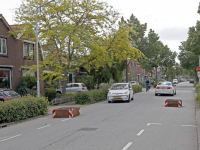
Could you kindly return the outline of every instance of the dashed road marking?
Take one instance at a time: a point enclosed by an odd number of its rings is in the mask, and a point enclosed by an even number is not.
[[[147,126],[150,126],[151,124],[154,125],[163,125],[160,123],[148,123]]]
[[[45,128],[51,125],[47,125],[39,128],[36,129],[40,129]]]
[[[72,118],[68,118],[61,121],[66,121]]]
[[[14,138],[22,135],[23,134],[19,134],[15,136],[14,136],[1,140],[0,139],[1,142]]]
[[[191,125],[182,125],[180,126],[187,127],[195,127],[197,126]]]
[[[132,144],[132,142],[130,142],[121,150],[127,150]]]
[[[136,135],[139,136],[144,132],[144,129],[143,129]]]

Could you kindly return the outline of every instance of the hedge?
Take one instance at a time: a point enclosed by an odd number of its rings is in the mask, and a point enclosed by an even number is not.
[[[48,97],[48,101],[51,102],[51,99],[52,101],[55,97],[56,99],[56,89],[54,88],[45,88],[45,97]]]
[[[200,84],[196,83],[195,86],[196,92],[197,94],[196,99],[199,103],[200,105]]]
[[[140,85],[132,85],[132,90],[133,88],[134,93],[142,92],[142,86]]]
[[[47,113],[48,111],[47,107],[49,104],[48,100],[46,100],[43,96],[39,101],[37,97],[28,96],[26,97],[22,97],[18,99],[14,99],[9,101],[1,102],[0,103],[0,124],[5,123],[13,122],[17,121],[22,120],[40,115],[43,115]]]
[[[75,95],[75,103],[78,104],[91,104],[96,102],[105,100],[107,99],[108,87],[109,86],[106,86],[101,89],[97,90],[98,89],[82,92],[80,92]]]

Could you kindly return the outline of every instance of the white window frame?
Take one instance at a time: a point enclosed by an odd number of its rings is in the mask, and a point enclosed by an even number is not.
[[[29,57],[29,56],[33,55],[35,48],[35,42],[31,42],[31,41],[24,40],[23,43],[23,57]],[[27,46],[28,49],[26,53],[26,51],[25,47],[26,48],[25,46]],[[28,43],[28,47],[27,45]],[[32,48],[32,49],[31,50],[31,48]],[[30,55],[30,54],[31,54],[32,55]]]
[[[1,45],[0,50],[0,54],[7,55],[7,39],[5,38],[0,38],[0,43],[1,43],[0,47]],[[4,54],[3,49],[3,45],[4,46],[5,46],[6,52]],[[4,41],[5,41],[5,42],[4,43]],[[4,45],[4,44],[5,44],[5,45]]]

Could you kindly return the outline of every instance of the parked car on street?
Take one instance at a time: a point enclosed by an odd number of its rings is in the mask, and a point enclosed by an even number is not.
[[[194,83],[194,79],[190,79],[189,83]]]
[[[2,90],[4,91],[6,95],[12,99],[16,98],[20,98],[21,96],[16,92],[12,90],[9,90],[5,89],[7,90]]]
[[[129,101],[134,99],[134,92],[130,83],[116,83],[114,84],[113,84],[109,90],[108,95],[107,93],[107,97],[108,103],[111,103],[115,101],[122,101],[131,102]]]
[[[138,85],[140,84],[136,81],[130,81],[129,83],[132,85]]]
[[[85,84],[81,83],[70,83],[66,84],[66,93],[75,93],[79,92],[88,91],[87,86],[86,88]],[[61,94],[62,93],[62,89],[57,89],[56,92],[57,93]]]
[[[173,85],[172,82],[159,82],[155,89],[155,96],[157,96],[163,94],[168,94],[173,96],[176,95],[176,86]]]
[[[11,99],[11,98],[7,96],[3,90],[0,90],[0,101],[6,101]]]

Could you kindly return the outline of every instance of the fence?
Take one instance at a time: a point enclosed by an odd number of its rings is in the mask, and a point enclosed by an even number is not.
[[[69,96],[71,97],[66,97],[56,98],[51,101],[51,105],[55,105],[69,102],[74,101],[75,96],[74,98],[74,96]]]

